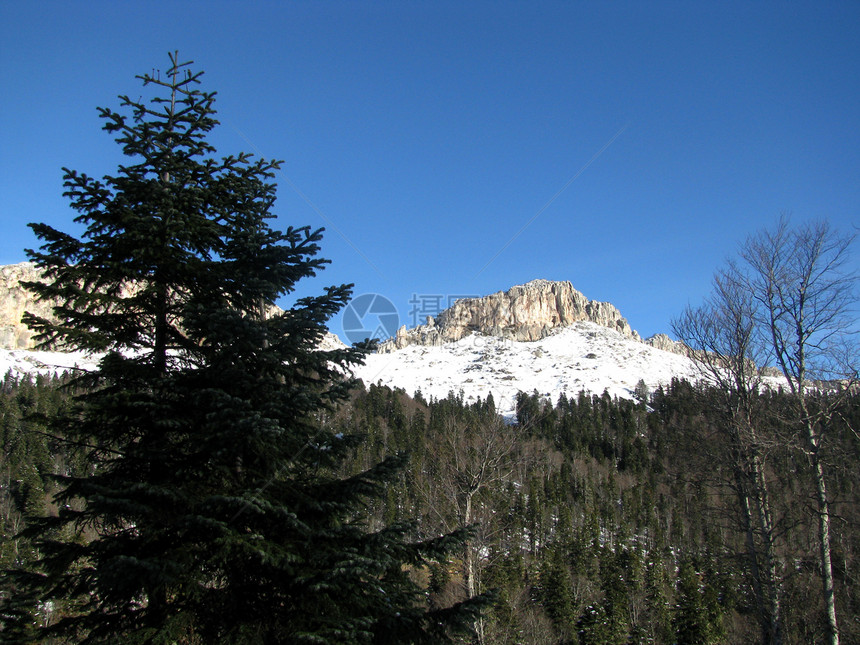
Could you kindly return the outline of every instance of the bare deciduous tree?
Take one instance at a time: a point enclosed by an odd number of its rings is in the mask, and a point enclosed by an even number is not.
[[[480,588],[480,570],[477,559],[488,526],[481,519],[477,503],[481,495],[507,480],[512,468],[511,458],[516,444],[516,438],[512,428],[496,415],[477,415],[473,418],[463,420],[450,411],[442,421],[441,427],[432,439],[436,451],[428,455],[428,474],[424,494],[439,523],[448,531],[458,528],[475,527],[475,536],[464,545],[462,571],[466,597],[473,597]],[[478,642],[483,642],[483,626],[480,621],[475,625]],[[444,501],[444,507],[439,506],[439,501]]]
[[[752,292],[760,307],[759,323],[769,336],[777,364],[785,376],[795,407],[791,424],[801,437],[815,482],[821,573],[830,644],[837,645],[839,641],[831,551],[830,513],[825,468],[821,455],[822,445],[840,400],[839,391],[846,393],[858,378],[857,318],[854,308],[858,301],[856,274],[846,268],[854,235],[840,234],[823,221],[792,227],[784,216],[773,230],[762,232],[748,239],[740,253],[750,271]],[[839,384],[836,396],[824,396],[822,381]]]
[[[688,307],[673,324],[674,333],[691,349],[690,354],[700,368],[706,381],[714,386],[707,400],[718,407],[715,411],[724,419],[721,428],[725,438],[723,456],[733,477],[730,484],[736,495],[742,532],[763,642],[776,645],[782,642],[782,610],[783,568],[777,554],[777,529],[770,498],[767,470],[768,440],[760,431],[762,404],[760,399],[761,377],[758,366],[767,364],[771,353],[757,331],[757,303],[743,274],[735,264],[731,263],[715,275],[712,293],[699,308]]]
[[[823,597],[831,645],[839,644],[831,549],[830,511],[822,446],[842,399],[856,383],[858,378],[857,277],[847,264],[854,235],[842,235],[823,221],[793,227],[784,216],[773,229],[754,234],[742,245],[738,262],[732,262],[715,277],[713,294],[700,309],[688,308],[675,324],[675,331],[692,350],[692,356],[724,396],[738,496],[749,534],[748,545],[766,643],[781,641],[780,576],[775,547],[776,529],[768,499],[765,463],[768,445],[758,430],[760,367],[774,364],[783,375],[792,412],[776,420],[786,433],[779,438],[803,447],[813,477]]]

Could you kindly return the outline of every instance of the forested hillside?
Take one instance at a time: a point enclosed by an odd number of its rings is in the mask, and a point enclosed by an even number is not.
[[[468,547],[446,560],[410,569],[409,573],[426,593],[427,608],[446,607],[453,602],[495,588],[498,597],[477,627],[482,643],[754,643],[762,640],[753,573],[728,447],[705,390],[677,381],[670,389],[641,393],[640,402],[582,395],[552,403],[524,394],[519,399],[516,423],[506,424],[496,413],[492,399],[468,406],[454,393],[442,401],[374,385],[354,392],[348,403],[317,419],[329,432],[366,438],[355,445],[338,476],[360,473],[390,454],[405,453],[407,466],[370,513],[370,529],[412,521],[412,539],[434,537],[470,525],[475,529]],[[5,377],[0,401],[2,568],[23,568],[37,555],[22,532],[33,518],[54,513],[52,472],[70,473],[83,466],[75,451],[48,432],[51,417],[65,406],[69,395],[58,380]],[[816,560],[813,490],[802,452],[790,442],[771,442],[765,461],[772,481],[771,504],[777,525],[784,643],[821,643],[826,632]],[[860,396],[847,398],[825,448],[832,475],[836,591],[844,642],[860,642],[857,553],[860,443],[852,428],[860,427]],[[54,621],[66,608],[41,606],[39,620]],[[769,394],[766,404],[775,410],[789,403],[785,394]],[[16,591],[7,578],[2,594],[14,597]]]
[[[355,468],[393,450],[409,450],[410,468],[378,514],[383,519],[419,517],[419,531],[427,535],[469,522],[477,523],[478,532],[464,556],[429,573],[430,597],[461,594],[464,588],[497,588],[500,597],[482,625],[485,643],[719,643],[754,643],[762,640],[754,580],[731,461],[731,452],[707,398],[716,394],[681,381],[636,403],[606,396],[562,398],[553,405],[534,396],[520,396],[516,425],[505,425],[494,413],[492,400],[466,407],[456,395],[428,403],[376,385],[356,397],[337,422],[345,431],[367,432],[375,454],[357,453]],[[826,634],[816,561],[814,486],[804,465],[805,455],[793,445],[771,441],[765,461],[773,483],[771,503],[777,526],[784,612],[783,642],[820,643]],[[828,438],[826,459],[833,471],[832,491],[836,530],[837,605],[844,617],[844,642],[859,640],[856,586],[860,565],[856,558],[858,508],[857,471],[860,443],[852,430],[860,421],[860,399],[855,395],[840,409],[838,429]],[[763,395],[774,410],[788,404],[786,394]]]

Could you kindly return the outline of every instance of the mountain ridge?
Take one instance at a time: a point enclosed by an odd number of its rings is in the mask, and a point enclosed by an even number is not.
[[[459,300],[433,320],[410,330],[402,326],[395,337],[382,342],[379,352],[369,355],[364,365],[355,367],[354,375],[368,385],[380,383],[405,390],[410,395],[419,390],[426,396],[442,399],[452,391],[470,401],[493,396],[498,410],[509,417],[515,413],[517,392],[536,392],[552,400],[560,395],[575,396],[581,391],[597,395],[605,393],[622,398],[634,398],[639,387],[656,388],[676,377],[694,380],[702,376],[681,345],[661,334],[644,342],[613,304],[589,300],[568,281],[535,280],[485,297]],[[51,304],[38,301],[17,282],[39,279],[40,274],[32,263],[0,266],[0,368],[19,373],[41,373],[94,368],[98,358],[78,352],[35,352],[31,333],[19,321],[25,310],[50,318]],[[332,349],[343,345],[332,333],[320,344],[321,349]]]
[[[684,353],[666,334],[659,334],[644,341],[613,304],[588,299],[569,282],[537,279],[487,296],[461,299],[435,317],[428,317],[427,323],[408,329],[403,325],[394,336],[380,343],[378,352],[386,353],[412,345],[437,346],[460,339],[473,332],[518,341],[533,341],[542,339],[558,329],[580,321],[589,321],[617,331],[626,337],[651,344],[661,349]],[[33,349],[35,345],[32,332],[20,321],[25,311],[51,319],[53,303],[37,300],[34,294],[20,286],[20,281],[41,281],[42,274],[31,261],[0,266],[0,349]]]
[[[36,343],[33,333],[22,321],[23,313],[28,312],[50,320],[54,319],[53,302],[38,300],[35,294],[24,288],[20,283],[41,281],[44,275],[31,261],[8,265],[0,265],[0,349],[11,350],[35,350]],[[340,344],[335,335],[329,332],[320,345],[322,349],[332,349]],[[271,306],[267,308],[267,314],[275,314],[283,311],[276,306]],[[123,292],[131,295],[134,291],[134,285]]]
[[[414,344],[436,346],[460,339],[472,332],[518,341],[535,341],[546,337],[555,329],[582,321],[590,321],[615,330],[627,337],[642,340],[612,303],[589,300],[568,281],[536,280],[482,297],[459,299],[435,318],[428,317],[427,323],[411,329],[401,326],[394,338],[380,344],[379,352],[385,353]]]
[[[643,339],[612,303],[590,300],[574,287],[570,281],[556,281],[538,279],[486,296],[461,299],[435,317],[428,316],[426,323],[412,328],[401,326],[393,337],[380,342],[377,352],[390,353],[412,345],[438,346],[457,341],[471,333],[519,341],[536,341],[576,322],[591,322],[615,331],[632,340],[645,343],[655,348],[687,356],[687,347],[662,333]]]

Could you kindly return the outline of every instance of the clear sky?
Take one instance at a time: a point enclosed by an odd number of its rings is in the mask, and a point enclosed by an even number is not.
[[[62,166],[97,176],[114,173],[122,158],[117,145],[102,129],[96,106],[118,108],[117,94],[141,94],[137,74],[168,67],[167,52],[175,49],[205,72],[203,89],[218,91],[218,128],[211,139],[222,155],[248,151],[283,160],[276,211],[282,224],[326,226],[323,253],[333,264],[301,290],[304,296],[328,284],[355,283],[355,295],[374,292],[389,299],[406,325],[453,296],[487,294],[538,278],[569,281],[591,299],[613,302],[643,336],[666,331],[687,302],[698,303],[708,290],[713,272],[747,235],[790,211],[795,221],[824,217],[847,232],[860,226],[860,8],[859,2],[548,2],[65,2],[0,2],[0,265],[25,260],[23,249],[37,244],[25,223],[42,220],[70,232],[73,213],[62,195]],[[344,338],[341,317],[331,328]]]

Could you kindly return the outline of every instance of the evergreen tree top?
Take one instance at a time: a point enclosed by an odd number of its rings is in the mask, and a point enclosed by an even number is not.
[[[170,56],[171,65],[164,78],[157,72],[139,77],[145,86],[166,91],[166,96],[154,95],[147,101],[120,96],[122,106],[131,115],[100,107],[99,114],[133,163],[120,166],[117,174],[99,180],[65,168],[64,187],[85,233],[79,239],[41,223],[30,225],[44,243],[40,251],[27,250],[30,257],[44,272],[49,284],[27,283],[41,298],[60,303],[55,310],[58,323],[31,316],[25,319],[36,331],[43,347],[68,346],[94,351],[154,349],[163,365],[170,350],[192,351],[194,344],[177,322],[185,315],[177,309],[194,300],[209,302],[225,300],[236,310],[259,313],[271,307],[280,296],[290,293],[300,279],[313,275],[328,262],[316,256],[322,231],[303,227],[279,232],[269,227],[277,187],[271,182],[279,162],[254,159],[247,153],[215,159],[206,137],[215,125],[214,94],[198,90],[202,72],[191,72],[175,53]],[[335,310],[321,312],[324,318]]]

